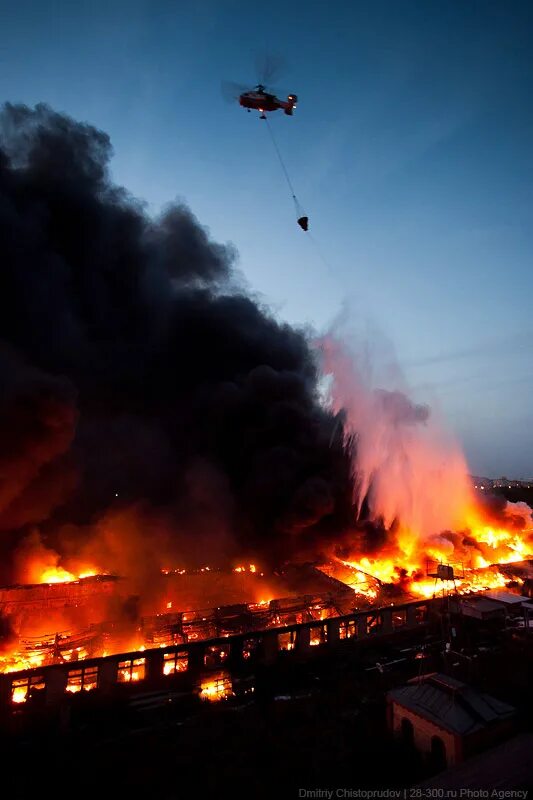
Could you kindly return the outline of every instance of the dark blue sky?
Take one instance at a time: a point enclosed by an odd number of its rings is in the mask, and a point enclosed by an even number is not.
[[[533,476],[533,3],[514,0],[448,0],[256,3],[238,0],[45,2],[0,2],[0,99],[31,104],[42,101],[108,131],[115,147],[113,177],[145,200],[154,212],[177,196],[183,197],[216,239],[233,241],[240,253],[240,267],[251,288],[283,318],[324,330],[347,298],[357,320],[369,319],[393,344],[417,400],[437,403],[464,445],[473,472]],[[224,103],[219,89],[221,79],[254,83],[254,54],[265,49],[284,55],[289,66],[278,84],[300,96],[295,117],[273,116],[270,121],[329,267],[295,224],[291,202],[263,124],[252,114]]]

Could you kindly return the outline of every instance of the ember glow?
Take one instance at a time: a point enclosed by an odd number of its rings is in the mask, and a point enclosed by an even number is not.
[[[27,686],[18,686],[14,685],[12,693],[12,702],[18,704],[26,702],[28,689],[27,690]]]
[[[232,696],[232,683],[229,673],[222,672],[203,681],[200,688],[200,698],[207,701],[214,702],[225,700]]]

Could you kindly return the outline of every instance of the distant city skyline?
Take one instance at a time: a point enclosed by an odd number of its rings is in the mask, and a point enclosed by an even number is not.
[[[476,489],[495,488],[533,488],[533,478],[510,478],[506,476],[502,476],[498,478],[471,475],[470,477]]]
[[[468,3],[368,0],[332,7],[320,2],[270,2],[267,9],[237,0],[185,3],[112,0],[105,4],[0,0],[0,99],[33,105],[39,101],[100,127],[110,135],[115,151],[113,177],[156,212],[167,202],[181,196],[216,240],[233,242],[240,255],[238,267],[251,291],[256,292],[278,317],[323,333],[347,299],[356,316],[369,319],[393,344],[414,399],[431,405],[462,444],[473,474],[533,476],[533,390],[531,297],[533,288],[533,51],[533,3],[472,0]],[[220,80],[255,83],[254,54],[266,50],[285,55],[289,68],[275,83],[300,96],[294,118],[276,114],[270,120],[326,264],[296,222],[290,197],[266,131],[258,117],[222,100]]]

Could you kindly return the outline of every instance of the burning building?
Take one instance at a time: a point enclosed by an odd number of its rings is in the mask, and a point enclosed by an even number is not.
[[[0,599],[2,690],[5,703],[25,704],[41,691],[75,694],[167,676],[196,681],[202,697],[225,696],[230,690],[231,666],[282,652],[308,653],[331,643],[424,624],[433,598],[447,581],[462,591],[484,590],[524,580],[496,566],[524,560],[533,554],[530,508],[480,499],[474,492],[461,451],[444,437],[425,406],[412,403],[400,389],[386,390],[369,380],[334,332],[315,349],[303,333],[277,321],[238,285],[233,246],[216,244],[184,205],[169,206],[155,219],[109,177],[110,142],[106,134],[47,109],[6,105],[0,117],[0,525],[2,556]],[[329,375],[330,398],[325,403],[320,378]]]

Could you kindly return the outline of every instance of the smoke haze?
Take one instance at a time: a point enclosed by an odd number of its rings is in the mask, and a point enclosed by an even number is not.
[[[412,402],[394,354],[379,336],[361,338],[350,329],[347,318],[343,314],[320,344],[324,373],[329,376],[329,399],[334,412],[344,408],[346,415],[346,429],[357,438],[357,459],[354,463],[355,503],[359,516],[364,512],[372,519],[381,521],[387,529],[396,522],[419,538],[433,536],[446,529],[454,530],[465,525],[465,510],[470,502],[471,490],[466,463],[460,447],[446,431],[441,421],[431,413],[429,407]]]

